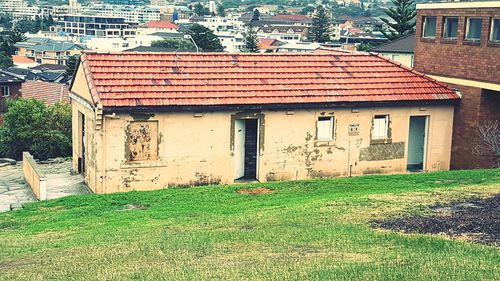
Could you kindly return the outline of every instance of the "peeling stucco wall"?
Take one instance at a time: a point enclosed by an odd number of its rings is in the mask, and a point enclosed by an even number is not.
[[[383,108],[364,108],[354,111],[350,109],[312,110],[276,111],[267,111],[244,113],[250,118],[261,118],[261,148],[259,152],[258,178],[260,182],[382,173],[397,173],[406,171],[406,156],[410,115],[430,115],[427,163],[427,170],[445,170],[449,168],[453,111],[453,106],[427,106],[424,112],[417,107]],[[103,131],[96,134],[102,136],[102,143],[94,156],[90,155],[89,161],[96,161],[97,165],[95,178],[101,179],[102,190],[96,189],[100,193],[107,193],[119,191],[160,189],[172,186],[188,186],[223,183],[233,183],[235,167],[233,161],[232,144],[235,116],[242,117],[241,112],[221,112],[153,112],[147,115],[120,114],[104,116]],[[127,157],[127,136],[133,123],[146,121],[157,123],[157,157],[149,160],[130,161]],[[382,144],[371,143],[371,127],[373,115],[388,113],[391,117],[391,142]],[[335,116],[335,129],[334,138],[330,141],[316,141],[316,119],[327,114]]]

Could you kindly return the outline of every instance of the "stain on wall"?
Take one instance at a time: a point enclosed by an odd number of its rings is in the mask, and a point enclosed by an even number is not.
[[[360,149],[360,153],[359,160],[362,161],[378,161],[385,160],[400,159],[404,158],[405,142],[394,142],[396,143],[378,144],[373,144],[367,147]]]

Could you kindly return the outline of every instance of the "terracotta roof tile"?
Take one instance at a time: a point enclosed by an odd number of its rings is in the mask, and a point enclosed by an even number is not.
[[[412,101],[457,100],[461,97],[452,90],[421,74],[373,54],[344,52],[305,54],[264,54],[192,53],[94,53],[86,52],[82,57],[82,64],[95,102],[100,101],[104,107],[126,106],[227,105],[320,103],[351,102]]]

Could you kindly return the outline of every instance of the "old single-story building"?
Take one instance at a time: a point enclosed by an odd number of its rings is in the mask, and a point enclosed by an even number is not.
[[[460,101],[460,94],[425,76],[375,54],[343,52],[305,54],[156,53],[100,53],[84,52],[70,90],[73,113],[73,168],[84,174],[86,182],[95,193],[105,193],[134,190],[147,190],[178,186],[256,181],[260,182],[386,173],[402,173],[415,170],[434,171],[449,169],[454,106]]]

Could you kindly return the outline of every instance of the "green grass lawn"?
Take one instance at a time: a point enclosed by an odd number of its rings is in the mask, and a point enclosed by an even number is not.
[[[500,170],[477,170],[405,175],[379,176],[227,186],[216,186],[114,194],[77,196],[27,205],[24,210],[0,214],[0,280],[197,280],[203,279],[222,280],[259,280],[263,279],[288,280],[500,280],[500,252],[499,248],[469,242],[465,239],[456,239],[435,235],[405,234],[391,231],[372,229],[369,225],[370,221],[400,214],[426,212],[425,206],[473,197],[485,197],[500,192]],[[274,193],[254,196],[239,194],[237,189],[261,186],[276,189]]]

